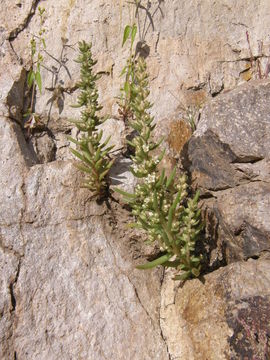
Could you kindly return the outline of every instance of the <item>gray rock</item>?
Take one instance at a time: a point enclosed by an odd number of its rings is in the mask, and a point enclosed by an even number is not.
[[[116,187],[121,189],[126,192],[133,193],[136,185],[137,184],[137,180],[134,175],[133,175],[129,169],[132,164],[131,160],[122,156],[121,156],[116,159],[116,160],[113,166],[110,171],[110,177],[112,188]],[[121,199],[121,196],[119,196],[115,192],[116,197],[117,197]]]
[[[113,144],[114,148],[113,147],[112,151],[114,154],[118,152],[118,153],[123,149],[124,145],[124,136],[125,126],[123,122],[123,121],[115,119],[111,118],[113,119],[108,119],[105,123],[100,126],[100,129],[103,130],[103,135],[101,141],[105,142],[104,141],[110,136],[110,139],[108,145],[108,146],[112,146]]]
[[[270,115],[268,109],[268,103],[270,95],[270,81],[264,81],[262,82],[252,82],[237,88],[232,92],[228,92],[219,97],[215,101],[211,101],[205,108],[201,116],[201,119],[194,137],[201,137],[206,131],[211,130],[217,135],[222,143],[228,144],[236,156],[234,163],[250,162],[254,162],[268,156],[270,148]]]
[[[37,154],[37,158],[40,164],[41,163],[50,162],[54,160],[55,160],[55,152],[56,148],[54,140],[45,132],[43,132],[33,137],[33,141],[32,141],[35,152]]]
[[[5,246],[2,241],[2,236],[0,233],[0,302],[0,315],[1,313],[0,322],[0,355],[1,359],[9,359],[14,358],[14,351],[12,334],[13,332],[14,315],[14,311],[16,306],[16,301],[14,296],[13,289],[17,280],[18,271],[19,267],[19,259],[7,248]]]
[[[202,196],[206,197],[204,204],[204,215],[207,220],[206,234],[209,240],[208,248],[211,265],[217,264],[223,261],[229,262],[252,257],[258,257],[262,253],[270,250],[270,229],[269,222],[270,200],[270,185],[269,181],[270,169],[269,165],[270,141],[270,118],[269,113],[270,81],[250,83],[242,86],[211,101],[204,109],[197,129],[189,143],[187,150],[190,168],[195,186],[200,187]]]
[[[22,67],[18,58],[14,52],[9,42],[5,39],[1,45],[2,56],[0,56],[0,67],[1,65],[0,80],[1,93],[0,96],[0,116],[10,117],[20,123],[21,121],[21,113],[23,106],[23,91],[25,79],[26,72]]]

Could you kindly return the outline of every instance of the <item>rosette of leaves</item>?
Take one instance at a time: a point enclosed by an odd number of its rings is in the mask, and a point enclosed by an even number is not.
[[[80,120],[73,122],[82,134],[79,140],[69,137],[69,140],[77,145],[77,150],[70,148],[71,151],[81,162],[75,166],[86,174],[82,186],[91,190],[93,194],[100,198],[104,196],[108,190],[107,175],[114,161],[109,159],[109,153],[114,146],[107,146],[110,139],[109,136],[103,143],[102,140],[103,131],[98,129],[98,126],[105,122],[108,118],[99,116],[99,113],[102,108],[98,101],[98,91],[96,86],[96,82],[101,76],[93,72],[93,67],[97,61],[93,59],[91,49],[93,44],[83,41],[79,43],[79,56],[76,61],[81,64],[80,73],[80,80],[77,85],[80,90],[80,94],[78,98],[77,104],[72,107],[82,107]]]
[[[165,177],[165,170],[158,172],[158,165],[164,156],[164,150],[160,156],[154,157],[152,152],[160,146],[161,142],[154,142],[152,134],[155,126],[149,112],[151,104],[147,99],[149,94],[149,84],[145,61],[139,57],[135,71],[135,79],[132,89],[133,94],[131,106],[134,116],[134,120],[130,122],[130,126],[137,131],[137,136],[128,144],[135,149],[135,154],[132,158],[134,164],[131,168],[132,173],[140,180],[133,194],[127,193],[119,189],[116,189],[130,205],[137,222],[130,225],[147,231],[149,242],[158,241],[162,254],[152,262],[137,266],[138,269],[149,269],[159,265],[175,268],[181,272],[174,279],[185,279],[199,276],[201,258],[194,255],[196,241],[201,230],[200,213],[198,206],[199,192],[192,198],[188,196],[186,175],[182,175],[176,180],[176,169],[174,169],[169,177]]]

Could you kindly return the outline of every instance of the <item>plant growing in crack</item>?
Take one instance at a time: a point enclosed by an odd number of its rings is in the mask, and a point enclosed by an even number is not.
[[[130,170],[138,180],[134,193],[128,193],[118,189],[114,189],[122,195],[129,204],[137,221],[130,226],[146,230],[150,242],[158,242],[162,253],[156,260],[136,267],[140,269],[149,269],[159,265],[166,267],[173,267],[180,271],[179,275],[175,276],[175,279],[186,279],[193,276],[197,277],[200,273],[200,264],[201,258],[194,255],[196,241],[201,230],[200,213],[198,206],[199,192],[193,198],[188,197],[186,176],[182,175],[176,180],[176,167],[167,178],[164,169],[159,173],[158,166],[164,155],[165,151],[155,158],[151,152],[160,147],[162,140],[155,142],[152,134],[155,127],[153,123],[154,119],[148,112],[152,105],[148,100],[149,92],[149,83],[145,60],[141,58],[135,63],[133,83],[131,85],[131,101],[130,105],[134,118],[130,120],[130,126],[137,132],[137,136],[127,143],[134,148],[135,155],[131,157],[134,164]]]
[[[203,107],[203,103],[202,101],[196,104],[190,104],[185,106],[171,91],[168,92],[176,99],[179,104],[178,108],[183,112],[183,119],[189,126],[192,132],[192,133],[196,130],[200,117],[201,112]]]
[[[134,81],[134,73],[136,57],[142,52],[147,54],[146,57],[149,53],[145,39],[150,27],[155,30],[153,19],[158,11],[159,10],[163,18],[164,16],[161,7],[163,0],[159,0],[154,4],[150,1],[133,0],[127,2],[133,7],[132,25],[126,25],[124,29],[122,47],[130,38],[130,43],[129,56],[123,69],[120,76],[125,76],[125,80],[123,86],[120,90],[121,94],[119,98],[119,114],[126,124],[132,116],[132,112],[130,106],[131,98],[133,95],[131,91],[131,85]],[[139,39],[134,50],[134,44],[137,32],[139,36]],[[144,12],[144,19],[142,18]]]
[[[108,186],[107,175],[114,161],[109,158],[109,154],[114,146],[107,146],[110,136],[102,143],[103,130],[98,130],[98,126],[104,123],[108,119],[99,115],[99,113],[102,108],[98,101],[98,91],[96,86],[96,82],[101,76],[93,72],[93,67],[96,63],[92,56],[92,44],[84,41],[79,43],[79,55],[77,62],[81,64],[80,76],[80,80],[77,85],[80,90],[80,94],[78,98],[78,103],[73,107],[83,107],[80,120],[73,122],[82,134],[79,140],[69,137],[69,140],[77,145],[78,150],[70,149],[74,156],[80,160],[80,163],[76,165],[80,170],[86,174],[82,186],[91,190],[94,196],[101,199],[107,194]]]
[[[122,48],[128,39],[130,39],[130,43],[129,56],[123,69],[120,76],[124,76],[125,80],[123,86],[120,90],[120,96],[118,102],[119,107],[118,111],[126,126],[129,119],[132,118],[132,112],[131,105],[133,93],[131,90],[132,85],[134,81],[135,61],[135,53],[133,47],[137,31],[137,27],[135,24],[131,25],[126,25],[123,35]]]
[[[45,18],[45,8],[38,7],[38,11],[40,22],[40,26],[38,35],[33,35],[30,41],[31,55],[31,63],[27,78],[27,83],[31,96],[30,107],[24,115],[27,119],[24,125],[25,128],[28,128],[28,133],[34,128],[41,125],[40,117],[41,116],[34,111],[35,96],[37,88],[38,87],[40,93],[42,93],[42,80],[40,71],[44,59],[42,53],[46,49],[46,45],[44,36],[45,30],[44,26]]]

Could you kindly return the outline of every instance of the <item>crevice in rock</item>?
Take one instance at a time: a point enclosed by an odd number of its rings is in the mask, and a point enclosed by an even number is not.
[[[6,97],[5,103],[8,110],[8,117],[6,117],[7,121],[12,122],[13,126],[13,130],[16,135],[19,147],[27,165],[31,166],[38,163],[38,158],[33,149],[27,140],[26,131],[24,128],[23,119],[22,115],[24,111],[24,97],[26,78],[26,72],[22,67],[17,79],[15,80]]]
[[[249,155],[251,156],[243,156],[242,158],[238,157],[234,160],[232,160],[231,164],[244,164],[249,163],[254,164],[263,160],[265,158],[262,156],[255,156]]]
[[[254,255],[250,257],[250,259],[257,260],[261,257],[258,255]]]
[[[15,311],[16,307],[16,300],[14,294],[13,288],[13,284],[12,282],[9,286],[10,295],[11,301],[11,306],[12,306],[11,310],[12,312]]]
[[[15,50],[11,41],[9,41],[9,44],[11,49],[17,60],[19,64],[20,65],[24,64],[23,63],[23,60],[18,54]]]
[[[2,240],[1,233],[0,235],[0,248],[3,252],[4,253],[11,254],[18,258],[20,258],[21,254],[17,251],[5,245]],[[16,225],[18,223],[15,223],[7,225],[8,226],[12,225]],[[3,227],[6,225],[1,224],[2,228]]]
[[[22,123],[23,100],[24,94],[24,90],[26,78],[26,71],[21,66],[19,70],[15,79],[7,94],[5,101],[4,99],[7,109],[8,107],[8,113],[10,118],[16,119],[18,123]]]
[[[159,322],[160,334],[163,341],[165,345],[168,356],[168,360],[173,360],[169,350],[169,346],[168,345],[164,334],[163,333],[162,327],[161,320],[165,320],[161,315],[162,308],[162,304],[160,304],[159,315]],[[162,276],[160,284],[160,289],[162,289],[163,284],[165,277],[165,270],[163,270]],[[176,291],[174,294],[174,299],[172,304],[168,304],[165,306],[165,310],[168,306],[173,305],[175,304]],[[162,290],[160,296],[161,298],[162,296]]]
[[[209,187],[206,194],[203,194],[199,197],[202,199],[207,199],[213,197],[213,198],[217,198],[219,193],[225,192],[228,190],[238,188],[242,186],[244,186],[251,183],[264,183],[268,184],[269,182],[259,179],[248,179],[250,180],[243,181],[233,186],[228,185],[224,185],[224,187],[212,188]]]
[[[255,61],[259,59],[265,58],[267,59],[270,57],[266,55],[261,54],[263,55],[255,55],[251,58],[252,57],[244,57],[239,59],[229,60],[220,60],[216,62],[221,63],[230,63],[243,62],[241,61],[245,62],[248,62]]]
[[[211,92],[211,96],[214,98],[221,94],[223,92],[224,88],[224,84],[223,82],[219,90],[217,91],[215,91]]]
[[[194,85],[186,88],[188,89],[186,90],[191,90],[195,91],[202,90],[206,85],[206,83],[204,82],[199,83],[198,85]]]
[[[11,312],[14,312],[16,309],[16,298],[14,292],[14,287],[16,284],[17,283],[20,272],[21,264],[21,259],[19,259],[19,261],[15,277],[14,281],[12,281],[9,285],[10,296],[11,302]]]
[[[18,27],[14,29],[10,32],[8,40],[11,42],[12,41],[17,37],[20,32],[21,32],[27,27],[30,22],[32,18],[35,13],[37,6],[40,0],[33,0],[32,3],[31,7],[26,17],[23,21]]]
[[[38,160],[36,154],[26,141],[25,136],[24,136],[22,127],[13,121],[14,125],[13,128],[17,138],[18,144],[21,150],[21,153],[23,156],[28,167],[29,166],[30,167],[38,163]],[[8,120],[12,121],[11,119]]]
[[[157,36],[157,37],[154,48],[155,48],[155,52],[157,52],[157,49],[160,38],[160,31],[158,31]]]
[[[202,210],[202,221],[206,224],[203,232],[201,235],[201,239],[198,239],[196,246],[197,253],[203,254],[204,258],[202,262],[201,276],[203,281],[203,276],[227,265],[226,256],[226,246],[225,242],[219,241],[220,231],[228,233],[229,231],[226,226],[222,219],[220,212],[217,207],[209,208],[207,207]]]
[[[164,336],[162,329],[161,324],[160,322],[161,318],[159,319],[160,333],[161,337],[164,342],[168,356],[168,360],[173,360],[169,351],[168,345]]]
[[[56,160],[56,156],[57,148],[55,142],[55,137],[51,130],[47,128],[44,128],[43,131],[37,130],[32,133],[28,138],[25,129],[23,129],[21,121],[15,118],[10,117],[6,119],[10,121],[14,124],[13,128],[18,140],[18,145],[20,146],[21,152],[26,162],[27,166],[31,167],[37,164],[40,164],[52,162]]]
[[[138,292],[135,286],[132,282],[127,274],[126,275],[126,276],[128,280],[132,286],[137,299],[140,305],[144,311],[146,315],[150,320],[153,326],[154,329],[155,325],[154,327],[154,321],[149,313],[142,302],[138,294]]]

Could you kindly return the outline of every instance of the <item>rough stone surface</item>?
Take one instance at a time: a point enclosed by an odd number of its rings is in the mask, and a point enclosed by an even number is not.
[[[269,54],[269,46],[268,29],[270,24],[268,4],[267,0],[247,3],[243,0],[236,3],[230,0],[213,4],[209,1],[199,3],[194,0],[183,4],[173,0],[165,1],[154,1],[148,3],[148,14],[143,8],[139,9],[140,28],[137,49],[144,49],[143,54],[149,54],[147,58],[152,82],[152,99],[156,100],[152,112],[160,119],[167,117],[179,109],[179,103],[190,103],[190,96],[185,90],[195,93],[203,89],[211,96],[245,81],[241,74],[250,69],[251,55],[245,33],[249,30],[252,55],[261,60],[263,74]],[[37,111],[47,116],[49,111],[53,123],[60,117],[69,118],[78,114],[68,106],[75,101],[76,95],[72,90],[79,76],[78,65],[72,61],[77,56],[73,48],[65,47],[61,57],[63,43],[61,39],[67,39],[69,45],[76,44],[78,40],[84,39],[93,41],[93,51],[99,61],[97,69],[105,74],[100,82],[100,94],[106,112],[116,114],[115,97],[119,95],[119,87],[122,80],[119,76],[128,52],[128,47],[121,49],[122,32],[125,25],[133,21],[134,6],[130,4],[113,0],[106,2],[98,0],[93,1],[83,0],[57,1],[49,0],[45,2],[29,1],[22,1],[20,5],[12,5],[12,22],[7,14],[10,10],[9,1],[5,0],[1,5],[2,26],[7,35],[12,41],[12,45],[17,55],[25,64],[29,64],[29,35],[38,33],[39,23],[37,5],[46,7],[46,20],[44,26],[47,30],[46,34],[47,52],[51,55],[45,54],[44,62],[51,71],[43,70],[44,87],[51,88],[61,85],[64,90],[63,94],[64,100],[60,110],[58,100],[52,100],[52,91],[43,91],[42,96],[37,98]],[[54,84],[52,66],[58,70],[58,81]],[[258,72],[252,71],[249,78],[258,78]],[[64,61],[65,66],[59,67],[59,63],[49,55],[60,61]],[[143,0],[142,5],[146,6],[147,2]],[[161,97],[162,101],[157,101]]]
[[[100,126],[100,128],[103,132],[103,136],[101,140],[102,141],[104,142],[109,136],[111,138],[110,139],[108,143],[108,146],[114,146],[113,151],[115,153],[120,152],[124,147],[124,138],[125,126],[123,122],[123,121],[116,119],[108,119],[105,123]]]
[[[163,119],[157,123],[154,135],[157,140],[164,138],[162,145],[166,150],[166,156],[171,159],[171,163],[174,160],[180,161],[179,156],[184,146],[190,138],[192,134],[191,128],[187,121],[183,118],[177,116],[177,113],[175,117],[174,115],[171,119]]]
[[[22,176],[13,177],[14,184],[1,193],[8,210],[1,212],[1,266],[6,270],[1,272],[1,331],[1,358],[8,359],[16,353],[17,358],[25,359],[82,358],[118,359],[124,355],[131,359],[168,359],[166,346],[160,334],[159,321],[159,292],[160,276],[158,272],[148,275],[134,272],[131,255],[124,254],[119,242],[120,230],[117,231],[118,238],[108,226],[110,217],[106,217],[106,207],[91,202],[87,191],[79,189],[80,175],[69,162],[55,161],[47,164],[35,165],[29,168],[22,161],[18,167],[17,172],[21,171]],[[10,162],[20,158],[20,149],[17,155],[14,148],[8,152]],[[6,124],[15,145],[17,140],[7,119]],[[8,205],[11,190],[13,195],[12,201],[16,206]],[[137,347],[138,343],[142,344],[141,350]],[[15,195],[19,198],[14,203]]]
[[[143,244],[143,234],[126,228],[131,215],[117,203],[117,197],[102,205],[94,202],[87,191],[79,188],[82,175],[73,167],[67,136],[81,136],[69,120],[78,118],[81,111],[70,107],[79,95],[75,85],[79,78],[79,64],[75,63],[77,44],[80,40],[93,41],[93,55],[99,60],[95,69],[103,75],[98,85],[104,115],[109,114],[110,118],[104,125],[104,135],[113,132],[112,141],[116,144],[115,163],[111,172],[111,183],[128,191],[133,191],[135,180],[128,170],[131,162],[122,151],[126,128],[118,118],[117,98],[123,79],[119,77],[129,53],[129,47],[121,47],[123,28],[134,21],[134,6],[125,2],[94,0],[22,0],[14,1],[2,0],[0,7],[0,251],[0,359],[8,359],[156,359],[160,360],[261,358],[266,355],[269,326],[266,320],[269,309],[269,260],[262,259],[269,251],[269,144],[269,81],[242,87],[226,94],[227,90],[253,79],[268,76],[269,46],[268,30],[270,25],[268,0],[248,1],[162,1],[140,2],[144,7],[139,9],[139,27],[136,49],[145,56],[150,71],[152,111],[157,123],[157,136],[166,135],[165,146],[168,152],[164,163],[169,173],[180,153],[188,155],[188,167],[204,198],[204,216],[206,220],[206,241],[203,249],[208,255],[205,272],[231,262],[255,257],[260,259],[234,263],[205,276],[205,285],[196,279],[179,288],[179,283],[172,282],[167,274],[164,283],[162,270],[143,272],[134,270],[134,265],[155,255],[157,250]],[[45,33],[47,46],[42,71],[43,91],[35,93],[35,109],[43,124],[31,132],[24,131],[24,114],[29,106],[30,94],[26,86],[26,76],[30,66],[30,38],[39,32],[38,6],[46,6]],[[195,136],[185,145],[191,134],[186,122],[191,117],[198,126]],[[213,95],[217,99],[206,105]],[[249,31],[250,49],[246,38]]]
[[[14,318],[14,312],[15,306],[13,294],[13,285],[16,280],[16,276],[18,271],[19,261],[16,255],[12,254],[2,243],[2,235],[0,235],[0,300],[0,315],[1,313],[0,322],[0,355],[1,359],[10,359],[14,357],[14,353],[12,347],[12,330]]]
[[[168,344],[168,348],[172,360],[187,360],[206,359],[210,360],[245,359],[266,359],[270,354],[269,338],[270,332],[268,317],[270,306],[270,293],[269,260],[250,260],[246,262],[236,262],[207,275],[201,280],[194,280],[187,282],[181,287],[171,280],[169,272],[164,279],[162,290],[161,325],[164,336]]]
[[[51,137],[45,132],[44,134],[44,132],[33,138],[33,142],[35,153],[37,154],[37,158],[39,162],[40,163],[44,163],[49,162],[55,160],[55,150],[56,148],[55,143]]]
[[[270,148],[270,121],[268,105],[270,98],[270,85],[268,81],[247,84],[225,94],[210,102],[204,109],[196,132],[186,148],[189,161],[189,168],[192,174],[194,185],[200,188],[202,195],[206,198],[204,202],[204,215],[207,220],[206,235],[211,239],[207,247],[210,258],[210,264],[215,266],[223,261],[227,262],[259,256],[270,248],[270,229],[269,222],[270,200],[270,185],[269,181],[270,169],[270,160],[269,156]]]
[[[125,354],[125,358],[136,359],[169,359],[166,345],[162,337],[159,324],[160,290],[161,272],[157,271],[151,275],[134,270],[136,256],[132,255],[132,245],[126,250],[122,227],[117,225],[119,221],[112,215],[106,215],[108,211],[105,205],[98,205],[92,201],[88,192],[79,188],[81,175],[69,161],[52,161],[46,164],[36,164],[40,162],[55,160],[50,157],[46,158],[52,149],[46,145],[51,141],[48,136],[44,144],[36,143],[40,135],[28,137],[22,130],[21,124],[9,111],[11,103],[20,105],[20,93],[13,92],[16,88],[17,75],[13,76],[11,72],[2,74],[0,80],[4,82],[2,107],[3,111],[0,120],[1,177],[0,246],[0,326],[0,359],[53,359],[57,358],[106,359],[110,358],[119,359]],[[60,123],[56,123],[56,134],[60,133]],[[22,73],[18,70],[18,80]],[[36,154],[33,145],[37,144]],[[141,350],[137,345],[142,344]],[[42,154],[43,158],[38,158]]]
[[[220,142],[228,145],[235,156],[233,163],[253,163],[269,156],[270,144],[270,117],[268,109],[268,103],[270,96],[270,81],[258,82],[255,81],[237,88],[233,91],[222,95],[215,101],[211,101],[203,111],[198,128],[195,135],[197,137],[202,136],[206,131],[211,130],[219,137]]]
[[[115,166],[111,169],[110,174],[110,176],[112,188],[117,187],[118,187],[127,192],[133,193],[131,192],[133,192],[137,182],[137,180],[134,176],[129,170],[129,169],[132,164],[132,163],[131,159],[126,158],[122,156],[121,156],[117,158],[115,162]]]

